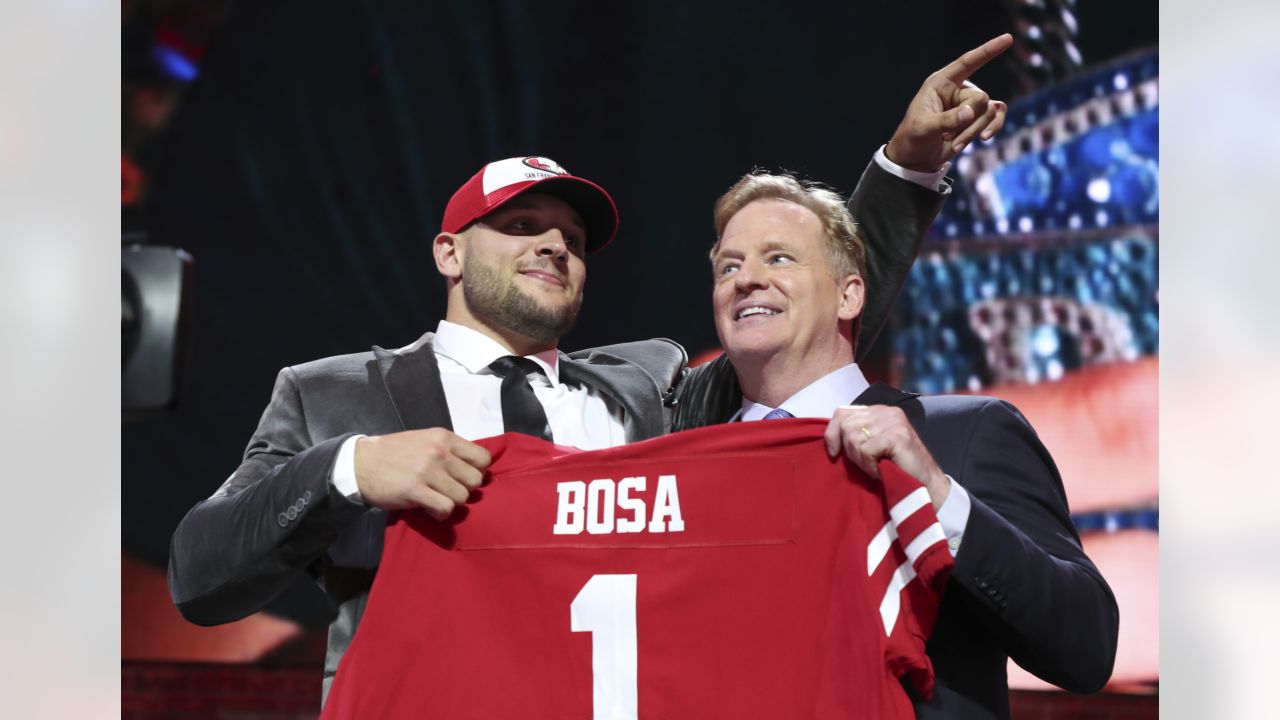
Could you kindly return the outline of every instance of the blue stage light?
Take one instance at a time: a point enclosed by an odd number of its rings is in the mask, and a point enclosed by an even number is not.
[[[162,70],[171,77],[182,82],[189,82],[195,79],[198,73],[196,65],[174,48],[163,45],[156,45],[153,49],[153,57]]]

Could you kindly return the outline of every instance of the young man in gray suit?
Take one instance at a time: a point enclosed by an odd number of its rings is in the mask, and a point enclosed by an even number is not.
[[[663,397],[685,365],[685,351],[671,341],[655,340],[619,346],[625,359],[605,348],[567,356],[557,350],[558,337],[572,325],[581,305],[586,255],[611,241],[619,221],[613,200],[600,186],[569,174],[548,157],[524,157],[489,163],[454,194],[446,209],[442,229],[433,244],[434,263],[446,282],[447,312],[437,329],[405,347],[328,358],[283,369],[241,465],[214,495],[196,506],[179,525],[172,542],[169,578],[172,597],[185,617],[202,625],[229,622],[259,610],[304,569],[321,584],[338,613],[330,625],[325,690],[358,624],[379,559],[387,510],[420,507],[437,519],[445,519],[479,487],[490,454],[471,440],[513,430],[514,414],[539,415],[531,432],[591,450],[652,437],[666,431]],[[511,413],[503,404],[523,400],[527,405]]]
[[[877,460],[888,457],[925,486],[956,560],[927,649],[938,678],[931,701],[914,698],[918,718],[1009,718],[1006,666],[1009,658],[1048,682],[1079,692],[1098,691],[1109,678],[1116,650],[1119,611],[1110,588],[1084,552],[1070,519],[1063,486],[1052,458],[1017,408],[991,397],[923,397],[864,379],[854,357],[867,290],[864,239],[838,195],[785,176],[758,174],[743,177],[715,206],[717,242],[713,249],[713,313],[725,356],[693,370],[679,392],[676,430],[717,423],[791,417],[833,418],[827,429],[827,450],[833,457],[842,452],[871,476],[878,477]]]
[[[653,340],[567,354],[557,351],[558,338],[572,325],[581,304],[586,254],[607,245],[617,229],[616,207],[603,188],[569,174],[548,158],[528,157],[492,162],[458,190],[448,205],[432,253],[447,288],[447,315],[436,330],[405,347],[328,358],[281,370],[271,400],[238,468],[216,493],[192,509],[173,535],[168,582],[175,602],[186,619],[205,625],[234,621],[259,610],[303,570],[319,581],[337,611],[330,627],[324,686],[326,691],[358,624],[380,556],[386,510],[417,507],[443,520],[469,499],[489,462],[488,452],[470,440],[516,428],[590,450],[653,437],[668,430],[671,397],[687,356],[671,341]],[[943,95],[929,79],[890,143],[869,165],[851,200],[876,248],[871,273],[886,296],[872,299],[864,328],[870,337],[879,328],[946,193],[941,163],[979,133],[990,135],[1002,126],[1005,107],[976,88],[957,84]],[[542,408],[532,426],[516,425],[507,405],[520,385],[526,402]]]

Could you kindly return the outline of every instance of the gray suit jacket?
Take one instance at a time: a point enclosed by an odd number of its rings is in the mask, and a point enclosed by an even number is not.
[[[381,553],[386,513],[353,503],[332,489],[329,479],[340,444],[356,433],[374,435],[431,427],[452,428],[429,333],[401,352],[382,350],[328,358],[281,370],[271,400],[237,470],[214,495],[194,507],[179,525],[171,545],[169,582],[174,601],[185,618],[204,626],[232,621],[261,609],[303,568],[319,582],[337,611],[330,627],[325,674],[325,691],[359,621]],[[652,340],[560,355],[561,378],[599,390],[622,406],[628,442],[661,435],[669,424],[664,403],[687,359],[683,348],[669,340]]]

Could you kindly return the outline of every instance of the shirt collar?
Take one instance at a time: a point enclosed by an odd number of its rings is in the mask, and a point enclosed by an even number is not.
[[[836,408],[848,404],[870,386],[856,363],[851,363],[814,381],[786,400],[779,406],[796,417],[809,418],[831,418]],[[741,408],[733,420],[749,421],[760,420],[774,408],[752,401],[743,395]]]
[[[433,341],[434,352],[450,359],[474,375],[485,371],[488,365],[500,357],[512,355],[510,351],[493,339],[474,329],[442,319],[437,328]],[[558,385],[558,351],[554,348],[526,357],[542,367],[552,385]]]

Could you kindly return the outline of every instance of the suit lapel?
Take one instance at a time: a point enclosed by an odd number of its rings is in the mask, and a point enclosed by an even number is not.
[[[865,405],[883,405],[900,407],[906,415],[908,420],[918,433],[922,432],[924,416],[922,403],[918,401],[919,393],[905,392],[881,382],[872,385],[854,400],[854,404]]]
[[[863,405],[899,405],[917,397],[919,393],[908,393],[881,382],[876,382],[869,387],[854,400],[854,404]]]
[[[375,346],[373,350],[384,386],[402,427],[407,430],[435,427],[453,428],[431,341],[434,334],[428,333],[411,346],[400,351],[391,351]],[[562,380],[594,388],[618,403],[624,410],[624,425],[629,442],[657,436],[663,433],[663,416],[659,390],[652,379],[643,369],[610,355],[595,352],[585,361],[574,360],[561,353],[559,359],[559,372]]]
[[[404,430],[440,427],[453,430],[447,402],[431,342],[432,333],[427,333],[411,346],[400,351],[389,351],[377,346],[373,348],[382,380],[390,401]]]
[[[720,376],[722,382],[710,386],[723,388],[719,393],[709,393],[700,401],[706,404],[711,422],[718,423],[727,422],[742,410],[743,393],[736,374],[726,354],[722,354],[706,366],[710,377]]]
[[[624,425],[628,443],[657,436],[663,433],[663,416],[659,390],[650,376],[641,368],[604,353],[593,353],[585,360],[574,360],[560,352],[558,370],[562,381],[588,386],[599,391],[620,405],[624,411]],[[612,363],[599,361],[613,359]]]

